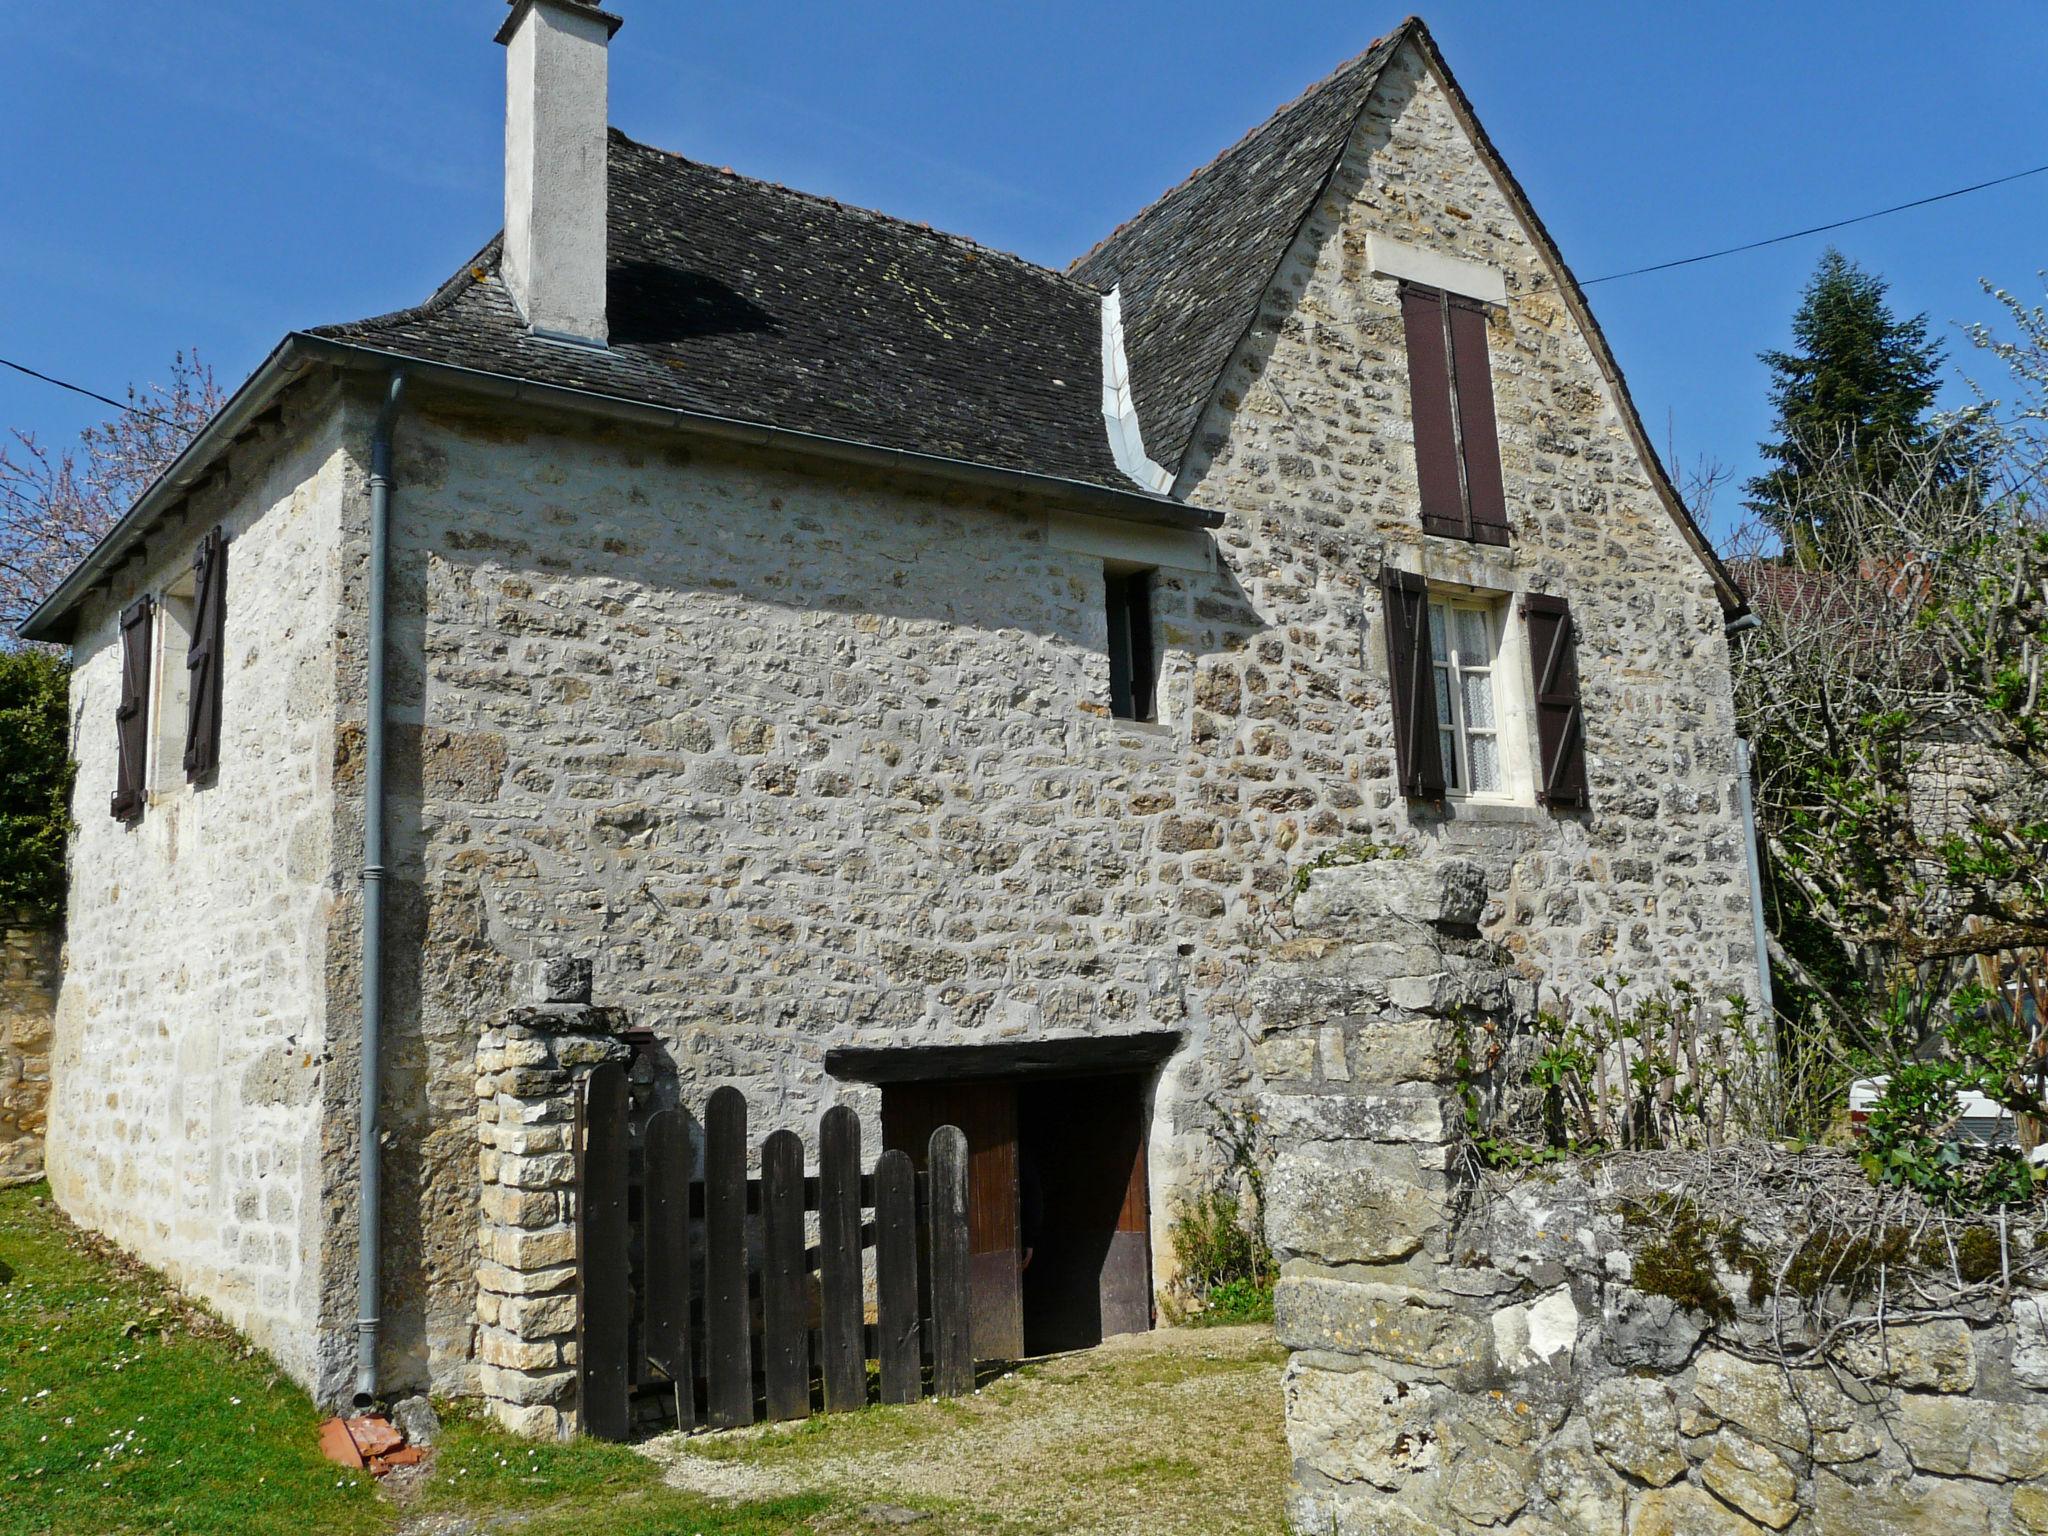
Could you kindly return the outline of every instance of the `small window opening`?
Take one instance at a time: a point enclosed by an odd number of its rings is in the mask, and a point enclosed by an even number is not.
[[[1139,721],[1155,721],[1157,670],[1153,615],[1154,569],[1104,566],[1112,715],[1118,718]]]
[[[162,594],[157,606],[156,649],[152,668],[153,692],[148,785],[153,795],[162,796],[184,785],[183,757],[187,722],[189,675],[186,659],[196,617],[195,580],[189,572]]]

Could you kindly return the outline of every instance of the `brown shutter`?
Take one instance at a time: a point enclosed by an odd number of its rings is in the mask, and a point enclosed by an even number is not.
[[[150,668],[150,637],[153,602],[147,595],[123,610],[120,621],[121,651],[121,689],[116,711],[117,755],[116,785],[111,801],[111,814],[122,821],[138,819],[143,809],[147,738],[147,703]]]
[[[1404,796],[1440,800],[1446,787],[1439,737],[1434,675],[1429,645],[1427,584],[1420,575],[1388,568],[1382,574],[1398,779]]]
[[[222,529],[216,527],[203,538],[194,561],[195,595],[192,630],[187,651],[188,676],[187,715],[183,764],[188,781],[196,783],[210,778],[217,769],[221,720],[221,665],[227,546]]]
[[[1586,806],[1588,797],[1582,706],[1573,621],[1565,598],[1530,593],[1523,602],[1536,696],[1538,751],[1538,800],[1550,806]]]
[[[1455,537],[1467,537],[1467,519],[1461,482],[1443,296],[1435,290],[1402,284],[1401,298],[1408,362],[1414,442],[1424,531]]]
[[[1490,544],[1507,545],[1509,538],[1492,387],[1484,306],[1452,295],[1447,301],[1465,492],[1470,516],[1468,538]]]

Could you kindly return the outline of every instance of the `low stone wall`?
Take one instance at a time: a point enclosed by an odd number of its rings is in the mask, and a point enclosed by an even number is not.
[[[1460,1080],[1478,1034],[1513,1034],[1527,1021],[1524,1002],[1471,936],[1471,870],[1382,864],[1318,873],[1297,907],[1306,938],[1282,955],[1261,990],[1263,1042],[1312,1041],[1261,1107],[1274,1156],[1265,1220],[1283,1268],[1276,1304],[1277,1334],[1293,1353],[1286,1380],[1294,1529],[1315,1536],[1500,1531],[1520,1536],[1693,1536],[1769,1532],[1806,1536],[1940,1532],[2048,1534],[2048,1291],[2032,1291],[2035,1233],[2019,1228],[1973,1240],[1959,1262],[1972,1283],[1928,1289],[1899,1270],[1873,1274],[1873,1256],[1903,1264],[1931,1233],[1877,1225],[1854,1263],[1800,1240],[1828,1152],[1776,1179],[1790,1159],[1762,1151],[1626,1159],[1510,1177],[1477,1174],[1456,1145],[1466,1105]],[[1886,1328],[1839,1286],[1854,1270],[1864,1292],[1890,1284],[1920,1320]],[[1695,1204],[1687,1179],[1720,1189],[1724,1213]]]
[[[49,1088],[49,1058],[56,993],[60,971],[61,937],[56,927],[16,914],[0,914],[0,1188],[41,1178]]]

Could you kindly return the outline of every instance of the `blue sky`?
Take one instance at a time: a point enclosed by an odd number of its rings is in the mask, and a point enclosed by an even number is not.
[[[173,350],[196,344],[231,385],[288,330],[415,303],[499,226],[503,91],[498,0],[352,0],[346,5],[225,0],[1,4],[0,354],[107,391],[160,376]],[[1113,4],[715,4],[700,0],[617,0],[627,24],[612,47],[612,120],[632,135],[694,157],[932,224],[1059,266],[1387,27],[1401,10],[1318,0],[1126,0]],[[2048,162],[2048,7],[2039,0],[1978,0],[1966,7],[1897,4],[1449,3],[1424,13],[1462,84],[1581,279],[1786,231]],[[1758,350],[1778,344],[1824,239],[1590,289],[1653,436],[1688,464],[1706,454],[1747,475],[1769,420]],[[1926,311],[1956,360],[1975,365],[1953,323],[1995,317],[1980,276],[2039,300],[2048,253],[2048,175],[1840,232],[1831,238],[1890,283],[1901,312]],[[63,440],[104,410],[25,379],[0,373],[0,422]]]

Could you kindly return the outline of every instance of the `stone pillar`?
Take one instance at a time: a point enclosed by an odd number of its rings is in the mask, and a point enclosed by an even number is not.
[[[57,927],[24,914],[0,913],[0,1188],[33,1181],[42,1177],[44,1137],[49,1091],[49,1055],[60,964],[61,939]]]
[[[576,1429],[576,1362],[577,1298],[574,1128],[578,1084],[600,1062],[628,1059],[630,1047],[617,1037],[627,1022],[622,1010],[590,1005],[588,961],[548,960],[537,965],[536,1004],[512,1009],[478,1041],[477,1071],[482,1219],[478,1255],[479,1387],[491,1414],[518,1433],[565,1438]]]
[[[1288,1430],[1295,1463],[1289,1517],[1302,1533],[1465,1529],[1450,1511],[1484,1522],[1489,1495],[1478,1485],[1452,1500],[1442,1485],[1454,1460],[1482,1483],[1500,1464],[1464,1446],[1452,1456],[1439,1415],[1452,1396],[1492,1386],[1497,1326],[1456,1292],[1453,1236],[1467,1185],[1455,1155],[1469,1080],[1485,1108],[1486,1077],[1460,1065],[1497,1058],[1534,1006],[1476,930],[1485,896],[1482,870],[1465,860],[1388,859],[1318,871],[1295,905],[1295,938],[1273,953],[1255,985],[1259,1014],[1256,1050],[1266,1083],[1259,1113],[1274,1159],[1266,1190],[1266,1233],[1283,1267],[1276,1297],[1276,1334],[1293,1353],[1286,1380]]]

